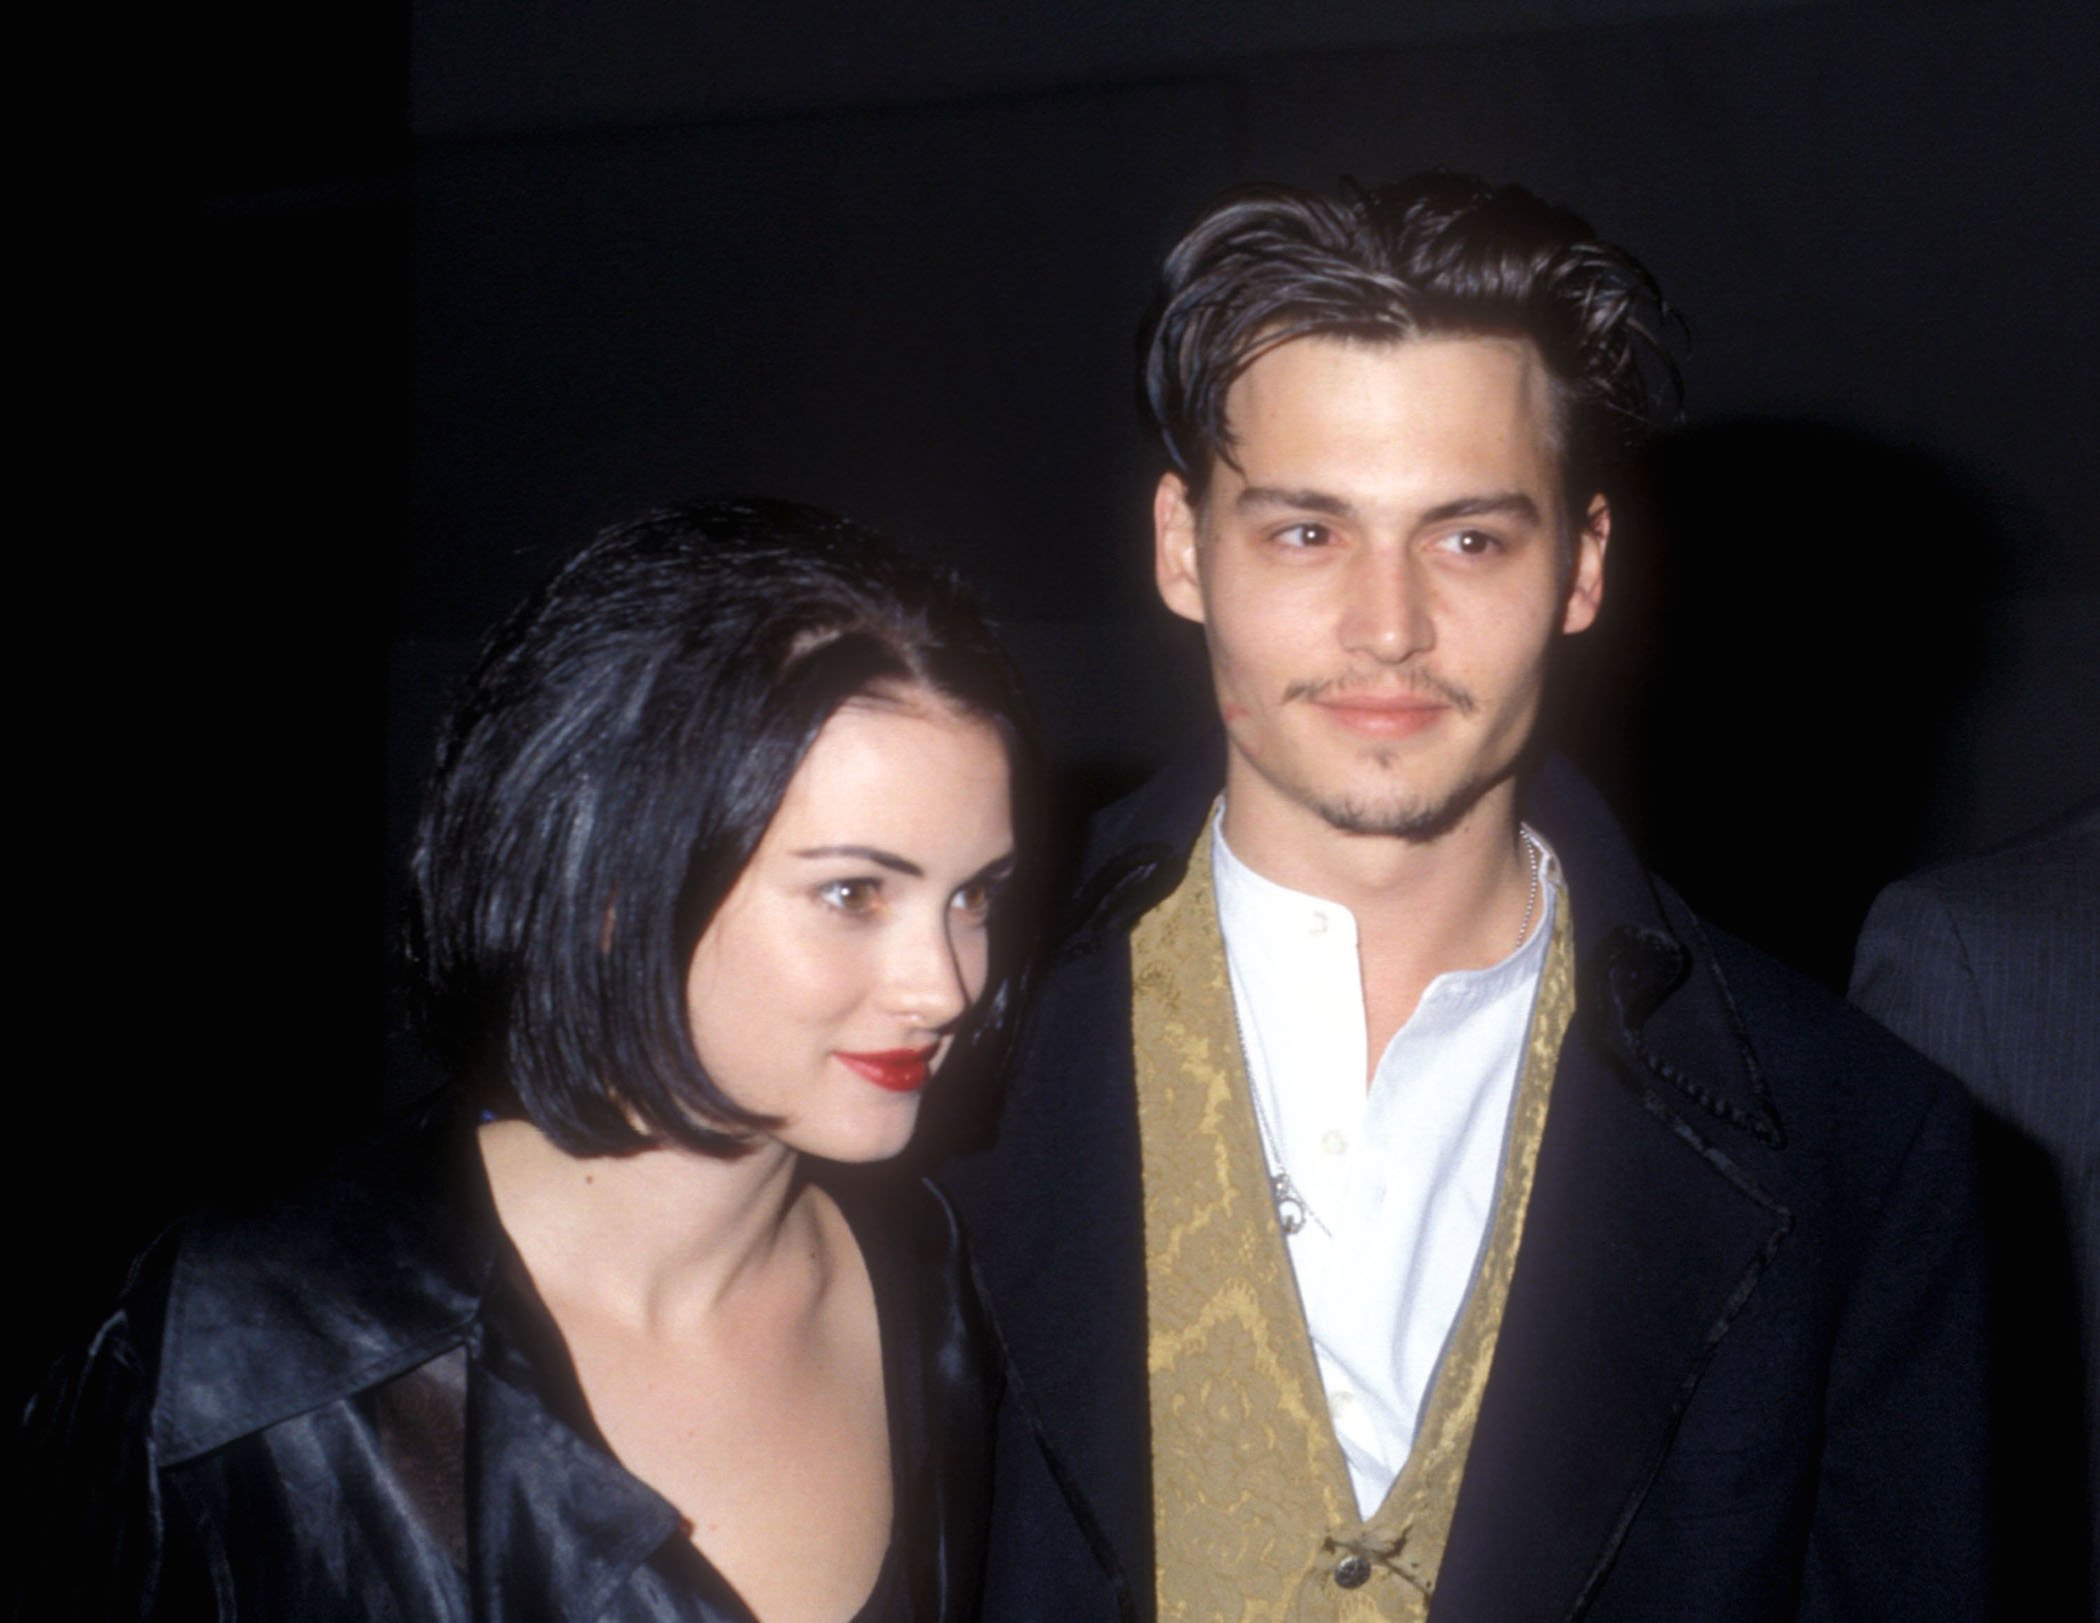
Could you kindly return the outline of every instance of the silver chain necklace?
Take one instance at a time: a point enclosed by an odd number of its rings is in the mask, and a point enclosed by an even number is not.
[[[1519,824],[1520,841],[1530,860],[1530,878],[1526,905],[1512,951],[1522,947],[1528,934],[1541,889],[1541,874],[1545,852],[1542,844],[1528,826]]]
[[[1282,1165],[1276,1146],[1277,1140],[1270,1127],[1249,1067],[1249,1097],[1254,1109],[1264,1159],[1269,1168],[1268,1182],[1270,1195],[1281,1231],[1287,1237],[1297,1235],[1309,1220],[1332,1240],[1333,1234],[1295,1185],[1289,1173]],[[1247,1047],[1235,999],[1234,1004],[1235,1029],[1241,1044],[1244,1065],[1246,1061]]]
[[[1268,1174],[1269,1191],[1281,1232],[1288,1238],[1299,1233],[1309,1221],[1332,1240],[1333,1232],[1312,1207],[1281,1162],[1277,1137],[1271,1128],[1253,1079],[1250,1054],[1236,996],[1231,999],[1236,1034],[1249,1082],[1249,1098],[1256,1116],[1258,1133]],[[1512,951],[1520,949],[1527,938],[1540,894],[1544,847],[1528,826],[1519,824],[1520,845],[1530,857],[1530,880],[1525,909]]]

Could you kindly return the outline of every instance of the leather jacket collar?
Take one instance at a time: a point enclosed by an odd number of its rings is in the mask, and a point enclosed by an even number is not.
[[[154,1449],[164,1464],[176,1465],[273,1423],[390,1379],[467,1340],[491,1291],[504,1242],[471,1133],[455,1109],[436,1106],[393,1134],[361,1148],[306,1193],[270,1214],[266,1226],[206,1216],[194,1221],[173,1269],[162,1357],[164,1397],[154,1416]],[[251,1243],[263,1231],[269,1244]]]

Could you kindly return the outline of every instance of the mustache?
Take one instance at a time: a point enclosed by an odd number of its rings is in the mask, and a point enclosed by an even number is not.
[[[1288,683],[1281,698],[1284,704],[1302,700],[1315,701],[1329,696],[1362,692],[1393,691],[1393,676],[1349,673],[1338,677],[1296,680]],[[1448,705],[1461,716],[1470,716],[1478,710],[1478,701],[1468,688],[1428,670],[1411,670],[1397,674],[1398,692],[1434,699]]]

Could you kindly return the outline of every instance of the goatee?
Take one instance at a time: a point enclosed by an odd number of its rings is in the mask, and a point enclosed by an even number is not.
[[[1469,784],[1440,800],[1412,797],[1368,801],[1352,797],[1333,799],[1314,797],[1309,803],[1312,809],[1335,830],[1350,834],[1422,841],[1439,836],[1457,824],[1478,801],[1489,785]]]

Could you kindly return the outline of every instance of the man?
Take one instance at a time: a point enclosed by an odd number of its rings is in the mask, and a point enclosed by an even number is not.
[[[1979,1107],[1978,1155],[1992,1287],[1989,1321],[1993,1362],[2003,1375],[1994,1394],[1993,1523],[1999,1562],[2039,1592],[2058,1596],[2065,1616],[2086,1617],[2100,1574],[2100,1197],[2100,936],[2100,796],[1991,851],[1915,874],[1882,890],[1860,935],[1850,991],[1852,1001],[1961,1080]]]
[[[996,1618],[1966,1617],[1979,1607],[1979,1306],[1964,1103],[1948,1081],[1798,977],[1702,925],[1639,865],[1594,793],[1532,744],[1554,644],[1599,613],[1614,459],[1647,413],[1660,303],[1644,270],[1524,191],[1442,175],[1336,199],[1263,188],[1216,203],[1169,256],[1145,360],[1145,390],[1168,461],[1154,504],[1157,581],[1168,608],[1204,627],[1224,733],[1096,822],[1076,903],[1027,1030],[996,1145],[951,1170],[1007,1357],[987,1613]],[[1812,571],[1775,533],[1771,567]]]

